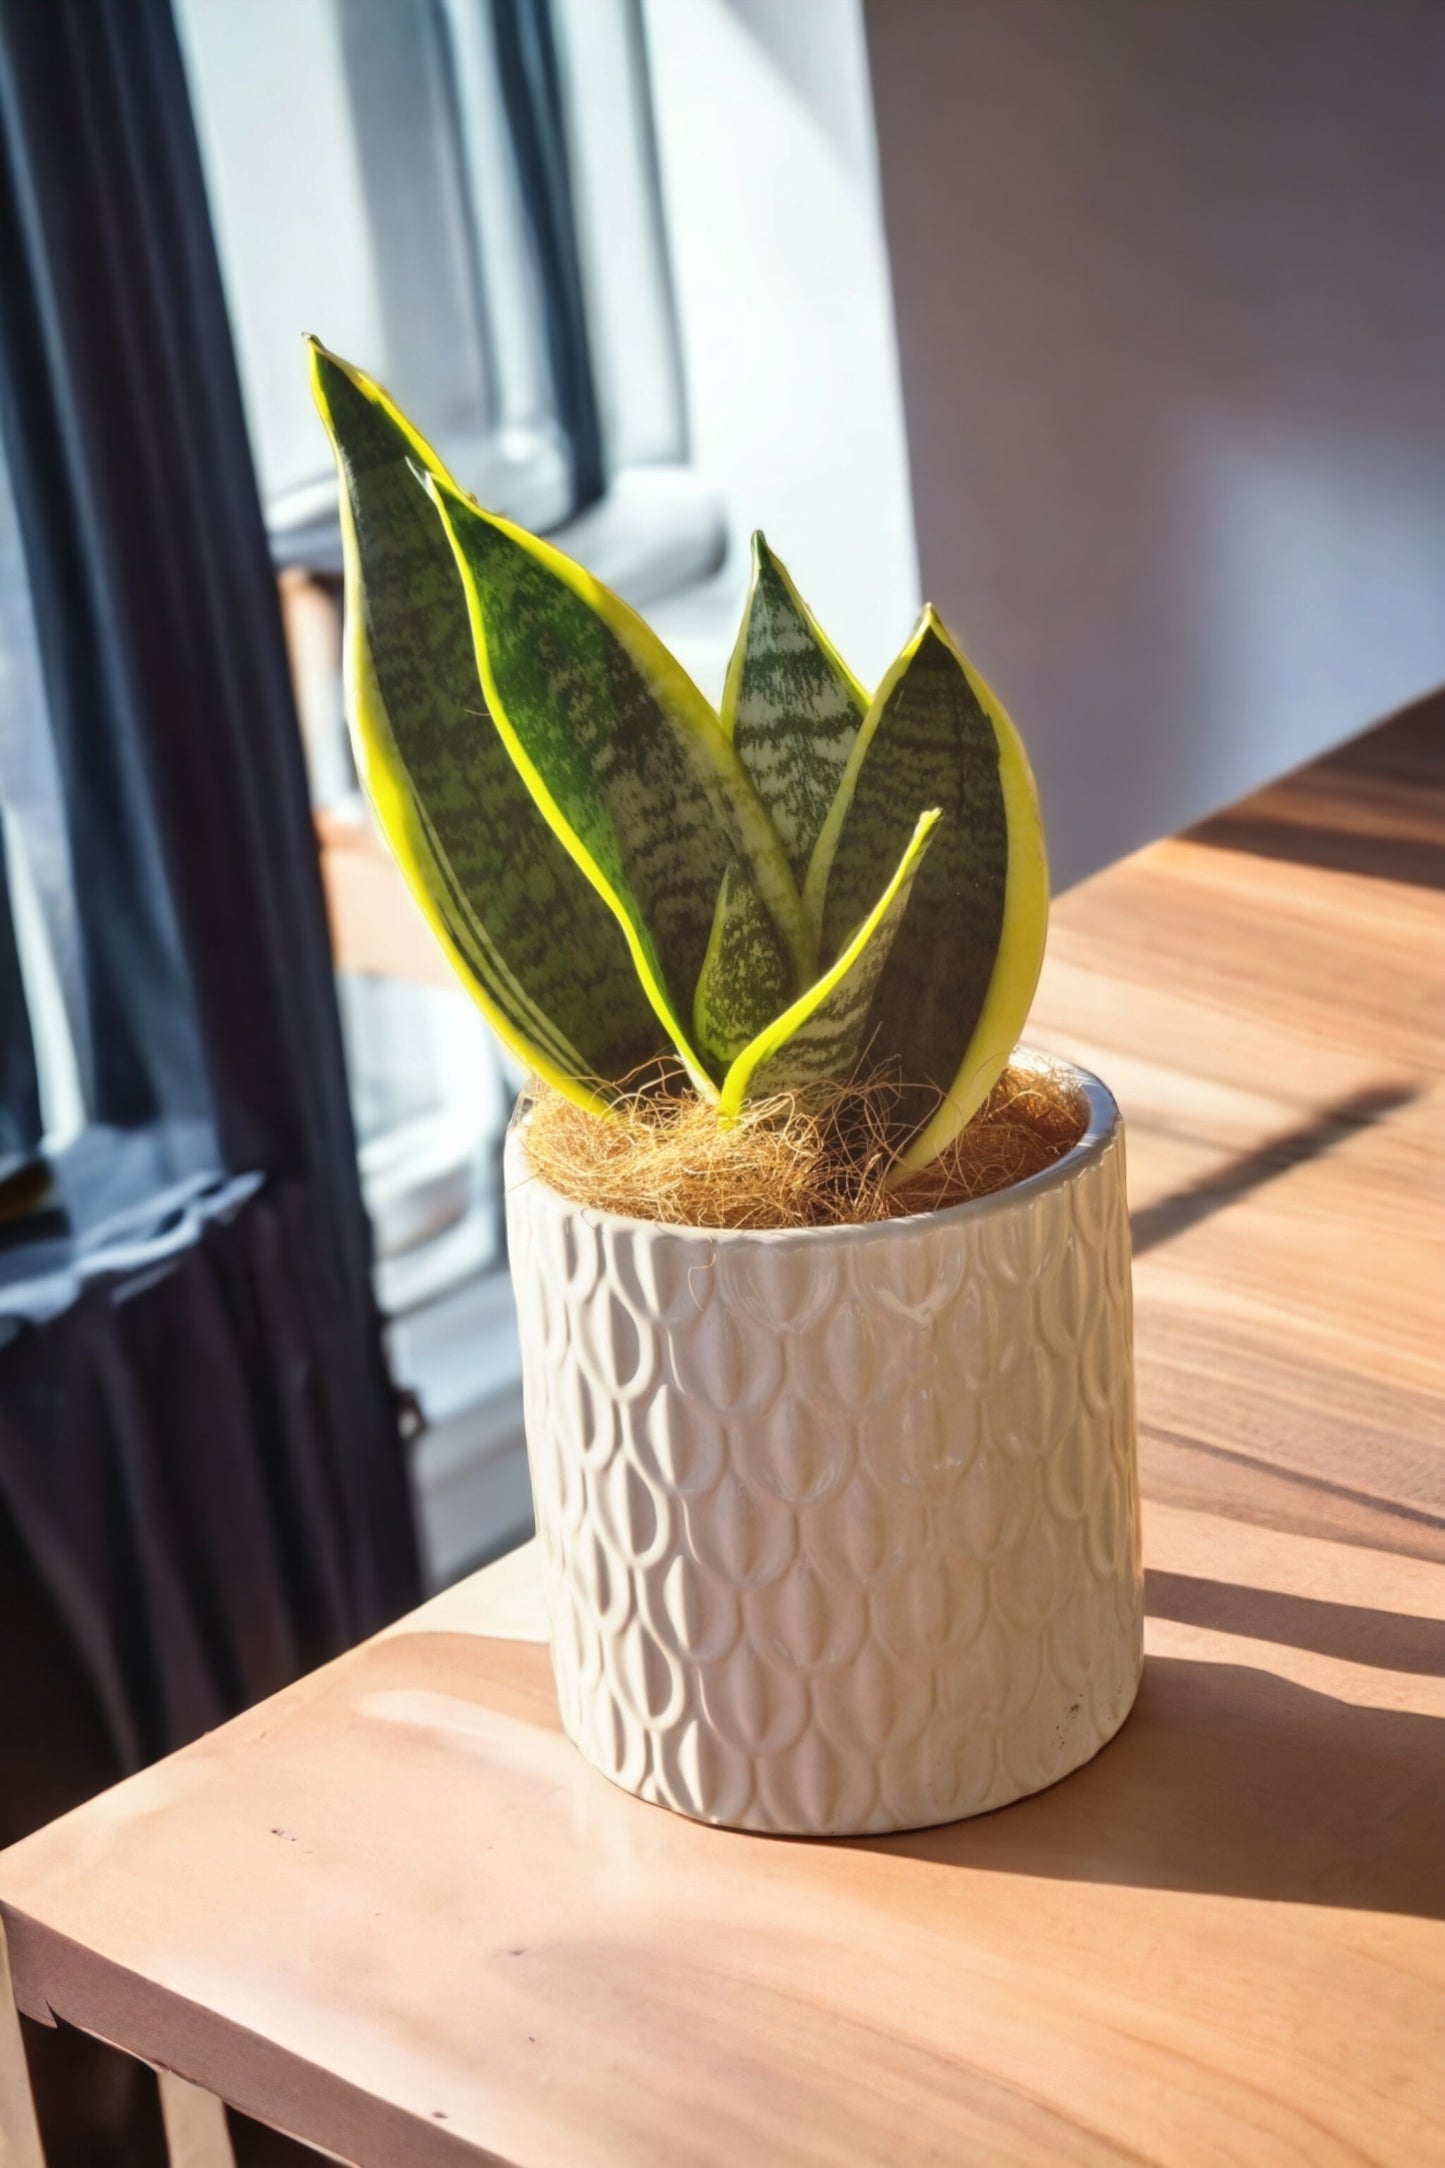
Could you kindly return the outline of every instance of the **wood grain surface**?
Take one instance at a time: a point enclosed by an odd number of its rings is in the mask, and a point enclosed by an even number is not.
[[[550,2168],[776,2163],[1427,2163],[1445,2160],[1445,1062],[1445,750],[1438,713],[1405,719],[1182,839],[1153,848],[1062,900],[1031,1036],[1100,1070],[1126,1110],[1134,1203],[1149,1657],[1137,1711],[1098,1760],[1048,1793],[979,1820],[902,1838],[812,1845],[704,1830],[612,1791],[560,1738],[527,1552],[449,1592],[389,1633],[0,1858],[0,1894],[21,2005],[59,2013],[366,2167],[489,2161]]]

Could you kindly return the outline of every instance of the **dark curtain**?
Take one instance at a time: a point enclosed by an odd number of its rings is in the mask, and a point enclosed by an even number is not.
[[[0,1491],[94,1666],[108,1640],[114,1678],[98,1678],[124,1755],[157,1751],[388,1619],[416,1597],[416,1563],[394,1407],[379,1345],[323,903],[284,649],[180,56],[166,0],[0,0],[0,402],[69,825],[91,997],[97,1122],[187,1126],[209,1112],[215,1182],[187,1199],[184,1227],[141,1225],[138,1265],[78,1256],[74,1302],[21,1322],[0,1354]],[[114,1586],[102,1597],[78,1527],[103,1466],[124,1513],[107,1527]],[[187,1547],[213,1562],[170,1596],[156,1560]],[[226,1602],[226,1546],[244,1546],[249,1602]],[[197,1649],[192,1686],[175,1692],[167,1668]],[[237,1511],[246,1458],[257,1511]],[[162,1436],[184,1406],[189,1444]],[[165,1300],[176,1305],[158,1339],[151,1320]]]
[[[0,1560],[12,1560],[0,1694],[0,1837],[199,1731],[381,1625],[416,1600],[419,1580],[396,1408],[383,1361],[299,736],[182,65],[168,0],[0,0],[0,415],[34,605],[48,718],[62,790],[82,960],[86,1099],[96,1127],[56,1172],[70,1212],[64,1236],[0,1255]],[[84,1679],[93,1746],[47,1777],[71,1721],[26,1674],[27,1647],[60,1683]],[[0,911],[0,1014],[17,1004],[7,916]]]
[[[319,873],[281,631],[182,66],[167,0],[0,0],[0,284],[0,402],[67,805],[95,1001],[105,1003],[106,1030],[93,1029],[98,1070],[118,1040],[123,1066],[92,1111],[104,1123],[210,1115],[220,1176],[259,1175],[296,1204],[290,1222],[312,1290],[305,1379],[333,1447],[337,1565],[327,1636],[333,1643],[368,1630],[414,1597],[416,1576],[395,1416],[379,1345]]]

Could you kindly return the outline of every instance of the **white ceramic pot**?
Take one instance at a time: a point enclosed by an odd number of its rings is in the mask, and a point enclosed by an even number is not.
[[[996,1808],[1052,1783],[1092,1757],[1125,1720],[1142,1670],[1142,1606],[1132,1381],[1130,1251],[1120,1116],[1110,1093],[1086,1073],[1051,1063],[1088,1102],[1082,1141],[1047,1171],[976,1203],[884,1224],[793,1232],[703,1232],[623,1219],[574,1206],[529,1173],[523,1115],[509,1139],[507,1213],[523,1349],[528,1446],[562,1722],[586,1758],[627,1791],[711,1823],[792,1835],[866,1834],[931,1825]]]

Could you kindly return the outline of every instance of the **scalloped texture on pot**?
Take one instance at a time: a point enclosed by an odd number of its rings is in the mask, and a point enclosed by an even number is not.
[[[875,1226],[774,1233],[706,1233],[614,1218],[572,1205],[529,1174],[517,1125],[508,1143],[508,1223],[523,1347],[526,1426],[561,1716],[570,1738],[602,1773],[636,1795],[712,1823],[790,1835],[868,1834],[931,1825],[996,1808],[1052,1783],[1095,1755],[1129,1713],[1142,1665],[1142,1606],[1132,1373],[1130,1255],[1121,1124],[1111,1096],[1084,1072],[1065,1071],[1088,1094],[1092,1121],[1079,1145],[1047,1172],[979,1203]]]

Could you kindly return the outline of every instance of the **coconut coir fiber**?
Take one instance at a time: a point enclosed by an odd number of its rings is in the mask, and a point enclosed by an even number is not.
[[[623,1098],[608,1119],[577,1107],[547,1086],[537,1085],[525,1120],[524,1153],[535,1175],[576,1203],[623,1217],[699,1228],[771,1230],[874,1222],[929,1211],[990,1195],[1046,1168],[1080,1141],[1088,1113],[1080,1093],[1049,1065],[1017,1055],[971,1123],[934,1163],[899,1187],[891,1183],[896,1160],[888,1137],[895,1094],[887,1084],[849,1085],[820,1105],[786,1095],[749,1107],[734,1126],[720,1127],[715,1111],[689,1090],[641,1089]]]

